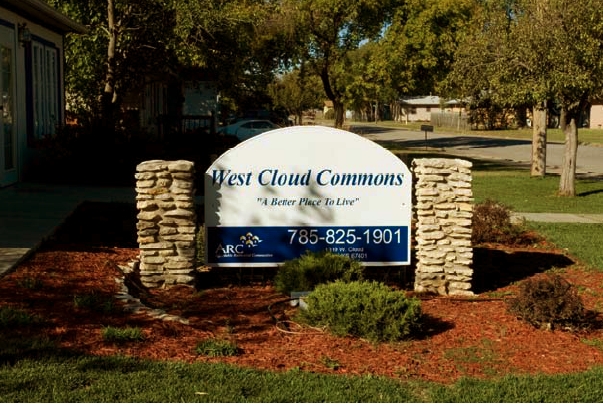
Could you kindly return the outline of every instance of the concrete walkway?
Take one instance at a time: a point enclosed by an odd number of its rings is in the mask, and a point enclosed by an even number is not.
[[[9,187],[0,188],[0,276],[11,269],[32,252],[61,225],[71,212],[81,203],[85,201],[102,202],[124,202],[135,203],[136,197],[134,187],[119,188],[79,187],[26,183],[20,183]]]
[[[518,212],[512,214],[512,218],[519,220],[524,219],[527,221],[541,222],[558,223],[603,223],[603,214],[582,214],[560,213],[524,213]]]

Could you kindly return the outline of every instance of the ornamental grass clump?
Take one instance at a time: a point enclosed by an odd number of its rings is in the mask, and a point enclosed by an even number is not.
[[[287,295],[294,291],[311,291],[318,285],[337,280],[341,280],[347,282],[363,279],[363,267],[361,263],[348,257],[336,254],[328,251],[316,252],[307,251],[301,257],[287,261],[278,269],[274,281],[275,289],[280,292]]]
[[[211,338],[199,342],[195,348],[196,354],[211,357],[236,356],[238,353],[238,348],[236,343],[232,341],[223,339]]]
[[[139,342],[145,340],[144,335],[141,329],[137,327],[117,327],[107,326],[102,329],[102,336],[105,341],[110,342],[120,343],[129,342]]]
[[[412,298],[407,298],[403,292],[395,291],[383,283],[372,281],[362,281],[344,282],[339,280],[330,283],[318,285],[306,298],[308,309],[299,311],[298,316],[301,322],[312,326],[325,327],[333,334],[339,336],[349,335],[364,338],[374,342],[389,341],[396,341],[408,338],[420,329],[422,314],[420,299]]]
[[[11,307],[5,306],[0,306],[0,329],[12,329],[17,327],[28,326],[38,323],[40,319],[30,314],[23,310]]]
[[[571,330],[586,326],[588,322],[588,314],[578,293],[576,288],[558,274],[542,276],[534,279],[529,279],[521,283],[518,296],[510,300],[508,306],[509,311],[535,327],[550,330],[557,328]]]

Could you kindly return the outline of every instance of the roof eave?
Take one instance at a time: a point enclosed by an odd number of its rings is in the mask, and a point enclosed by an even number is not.
[[[25,17],[50,28],[59,33],[64,34],[72,32],[72,33],[87,34],[89,29],[83,25],[76,22],[40,0],[0,0],[0,5],[8,8]]]

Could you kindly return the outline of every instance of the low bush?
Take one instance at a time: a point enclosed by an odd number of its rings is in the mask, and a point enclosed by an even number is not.
[[[223,339],[217,339],[213,338],[211,339],[207,339],[199,342],[196,347],[196,354],[212,357],[232,356],[236,356],[238,352],[238,348],[236,343]]]
[[[94,293],[79,295],[74,295],[73,302],[75,309],[84,309],[92,311],[99,313],[108,314],[114,311],[114,305],[113,301],[111,297],[103,296]]]
[[[43,281],[39,279],[35,278],[27,277],[17,281],[17,285],[23,288],[33,290],[41,290],[44,286]]]
[[[336,281],[331,283],[319,285],[306,297],[307,309],[299,311],[298,317],[301,322],[314,326],[327,327],[331,333],[340,336],[350,335],[365,338],[375,342],[384,341],[395,341],[407,338],[413,333],[419,330],[422,314],[420,301],[415,298],[407,298],[403,292],[393,290],[384,284],[373,281],[356,281],[350,282]]]
[[[504,243],[516,243],[521,237],[524,231],[522,227],[511,222],[511,208],[501,203],[488,199],[487,200],[474,206],[472,229],[472,244],[477,244],[489,242]]]
[[[286,262],[278,269],[274,281],[276,290],[287,295],[294,291],[312,291],[317,285],[337,280],[342,280],[348,282],[363,279],[363,267],[360,262],[344,256],[335,254],[327,251],[319,252],[312,252],[308,251],[300,257]]]
[[[523,320],[538,328],[552,329],[557,328],[573,329],[586,325],[588,316],[582,301],[577,292],[576,288],[558,274],[541,276],[533,279],[529,279],[521,283],[518,296],[508,302],[508,310]]]
[[[124,327],[122,328],[110,326],[103,328],[102,332],[103,340],[111,342],[134,342],[143,341],[144,337],[143,333],[141,329],[137,327]]]
[[[0,306],[0,329],[11,329],[16,327],[27,326],[34,324],[40,320],[32,315],[20,309],[4,306]]]

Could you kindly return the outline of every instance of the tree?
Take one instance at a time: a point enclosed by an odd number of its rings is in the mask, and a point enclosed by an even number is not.
[[[148,78],[163,74],[179,74],[182,70],[199,69],[217,73],[219,87],[225,96],[237,97],[258,91],[265,93],[265,88],[272,79],[274,70],[287,55],[287,47],[276,26],[267,23],[276,13],[276,6],[264,1],[214,0],[184,1],[166,0],[48,0],[52,5],[90,28],[89,36],[67,37],[66,54],[68,70],[66,74],[70,105],[79,108],[79,113],[85,113],[107,126],[114,127],[124,94],[130,90],[140,88]]]
[[[603,49],[600,45],[603,39],[603,26],[600,22],[603,17],[603,0],[588,0],[578,3],[567,0],[508,0],[504,2],[493,0],[481,1],[481,12],[476,20],[476,29],[463,43],[456,57],[453,72],[448,78],[448,85],[459,82],[458,90],[476,93],[486,91],[494,95],[501,103],[506,102],[516,106],[528,103],[534,106],[535,118],[545,111],[546,102],[552,100],[560,103],[562,116],[569,122],[565,127],[566,145],[558,195],[575,196],[575,174],[578,139],[577,134],[579,118],[592,96],[600,94],[603,89]],[[546,137],[545,124],[538,124],[534,129],[532,174],[544,175],[546,152]],[[546,123],[546,117],[541,120]]]
[[[315,108],[321,105],[323,98],[320,89],[320,82],[317,76],[308,76],[304,74],[302,70],[296,69],[277,78],[269,85],[268,90],[273,102],[274,107],[284,109],[288,114],[296,116],[296,124],[301,125],[303,112],[311,108]]]
[[[177,38],[172,34],[176,19],[175,12],[169,3],[159,0],[91,0],[87,1],[67,0],[47,0],[54,6],[66,14],[88,26],[90,30],[89,35],[79,36],[68,36],[66,43],[66,81],[70,108],[76,109],[80,116],[86,114],[108,130],[114,129],[123,97],[130,89],[140,86],[148,75],[168,70],[175,58],[173,50]]]
[[[544,175],[544,171],[534,167],[546,167],[545,156],[546,146],[546,126],[539,125],[542,108],[542,100],[546,100],[550,95],[540,83],[531,79],[546,73],[545,64],[537,65],[538,58],[518,33],[518,26],[514,0],[485,0],[476,2],[476,7],[471,24],[473,30],[467,31],[465,36],[461,40],[450,71],[442,85],[443,92],[452,97],[470,100],[471,107],[476,111],[485,108],[484,102],[491,108],[503,110],[511,108],[518,109],[533,104],[534,138],[534,150],[532,162],[532,174],[539,170],[539,175]],[[535,28],[532,33],[542,40],[544,45],[550,45],[545,34]]]
[[[523,62],[517,66],[529,79],[528,84],[541,89],[540,100],[553,99],[560,103],[561,111],[568,124],[564,125],[565,141],[565,148],[558,193],[562,196],[575,196],[576,163],[578,143],[578,130],[580,119],[592,97],[600,94],[603,90],[603,49],[600,45],[603,41],[603,0],[587,0],[576,3],[568,0],[549,0],[525,1],[516,3],[517,25],[516,43],[524,45]],[[531,58],[526,57],[530,51]]]
[[[404,5],[398,8],[380,43],[382,47],[381,55],[383,68],[388,70],[391,80],[391,84],[396,91],[401,94],[418,95],[425,95],[440,91],[440,84],[445,78],[451,68],[458,44],[466,34],[471,27],[472,17],[475,12],[476,6],[473,0],[442,0],[438,1],[418,0],[407,0]]]
[[[348,53],[358,48],[362,42],[379,36],[398,4],[398,0],[336,0],[290,0],[288,10],[295,10],[296,35],[303,40],[299,41],[304,46],[301,53],[301,60],[309,69],[320,78],[327,98],[333,102],[335,113],[335,127],[342,127],[344,118],[344,106],[345,86],[344,79],[345,67],[342,63]]]

